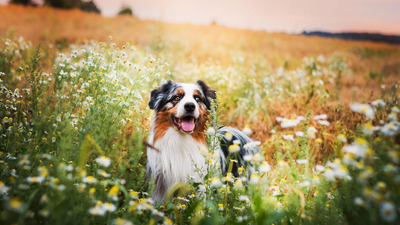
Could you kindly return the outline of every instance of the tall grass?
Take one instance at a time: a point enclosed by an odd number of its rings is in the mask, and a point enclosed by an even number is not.
[[[63,32],[49,25],[54,35],[34,36],[46,31],[36,28],[38,32],[29,32],[28,23],[19,24],[23,18],[12,16],[4,7],[0,7],[0,16],[8,16],[16,27],[6,26],[0,21],[0,30],[8,29],[8,36],[0,41],[0,171],[0,224],[250,224],[399,224],[399,198],[399,102],[397,58],[399,52],[397,47],[367,43],[366,44],[230,29],[216,26],[206,27],[164,24],[127,19],[103,18],[78,12],[56,11],[64,16],[73,15],[69,25],[74,32],[65,28]],[[206,131],[210,149],[203,152],[209,169],[201,182],[175,185],[169,192],[169,199],[162,203],[151,200],[152,185],[145,178],[146,151],[142,141],[148,136],[149,120],[151,113],[147,106],[150,91],[166,79],[188,82],[202,79],[217,91],[218,107],[211,112],[216,122]],[[218,175],[219,163],[214,151],[217,144],[214,129],[218,124],[234,126],[247,132],[256,141],[245,147],[260,147],[260,154],[246,156],[246,160],[254,163],[255,171],[240,167],[240,177]],[[44,10],[55,24],[61,17],[48,8],[30,9],[14,6],[29,18]],[[115,21],[134,26],[137,30],[133,33],[127,28],[117,33]],[[117,36],[105,39],[103,24],[108,24]],[[29,41],[11,36],[23,32]],[[76,27],[76,18],[82,18],[85,22]],[[92,38],[99,41],[81,41],[86,38]],[[89,32],[95,26],[99,33]],[[38,39],[46,40],[40,45]],[[131,40],[126,33],[133,35]]]
[[[282,68],[272,71],[256,64],[247,70],[240,60],[232,67],[224,68],[213,62],[184,68],[185,73],[171,72],[171,66],[128,44],[121,45],[92,41],[80,46],[72,46],[52,59],[44,57],[51,55],[25,41],[5,39],[2,43],[1,66],[1,131],[0,219],[2,223],[33,224],[43,223],[64,224],[114,223],[119,224],[145,223],[186,224],[299,224],[356,224],[397,223],[399,195],[398,167],[399,163],[398,120],[399,106],[397,84],[382,90],[382,99],[368,104],[351,105],[352,112],[347,104],[324,113],[318,105],[326,105],[335,98],[326,88],[325,84],[340,85],[340,77],[349,73],[349,68],[342,59],[335,57],[327,59],[322,56],[305,58],[302,65],[293,70]],[[207,132],[211,148],[205,154],[209,170],[201,183],[179,184],[170,191],[169,200],[160,204],[151,199],[152,184],[147,183],[144,176],[145,154],[142,141],[147,135],[149,111],[146,106],[149,90],[156,87],[164,79],[189,80],[202,78],[218,91],[219,109],[214,116],[222,123],[239,118],[247,118],[246,123],[251,126],[266,120],[268,138],[251,144],[249,148],[260,145],[262,153],[245,157],[255,164],[255,172],[241,167],[241,177],[226,176],[222,178],[216,171],[220,165],[214,151],[215,133],[211,127]],[[287,104],[294,100],[296,107],[294,111],[274,109],[270,106]],[[44,72],[43,67],[52,62],[51,71]],[[337,118],[343,114],[348,118]]]

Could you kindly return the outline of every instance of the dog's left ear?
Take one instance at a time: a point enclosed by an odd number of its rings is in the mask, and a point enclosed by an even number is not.
[[[205,96],[205,102],[204,102],[208,109],[211,109],[211,104],[216,98],[216,91],[210,88],[204,81],[200,80],[198,80],[197,83],[201,88],[203,93]]]

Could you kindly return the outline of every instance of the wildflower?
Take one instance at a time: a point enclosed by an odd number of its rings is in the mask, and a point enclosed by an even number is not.
[[[381,181],[377,182],[377,183],[375,187],[377,190],[382,192],[386,191],[387,187],[386,183],[385,183]]]
[[[391,121],[398,121],[397,113],[393,112],[392,112],[388,115],[388,119]]]
[[[33,177],[27,177],[27,181],[30,183],[42,183],[44,181],[45,177],[43,176],[37,176]]]
[[[260,166],[259,170],[260,174],[263,174],[268,172],[271,171],[271,166],[265,161],[264,160]]]
[[[376,131],[379,130],[379,127],[371,125],[373,124],[369,122],[365,124],[364,125],[362,129],[362,130],[364,134],[369,136],[373,134],[375,130]]]
[[[105,210],[105,211],[114,212],[116,210],[116,206],[114,204],[110,203],[104,203],[103,206]]]
[[[244,185],[243,187],[243,181],[241,179],[237,179],[234,183],[233,188],[237,190],[239,190],[243,189]]]
[[[390,122],[384,125],[381,129],[381,131],[384,135],[389,136],[395,136],[399,130],[399,123],[395,122],[397,121],[394,121]]]
[[[98,172],[97,173],[102,176],[107,178],[110,177],[110,173],[109,175],[106,171],[100,169],[96,171]]]
[[[331,168],[327,168],[324,173],[325,178],[330,181],[331,181],[335,180],[335,176],[334,172]]]
[[[251,135],[252,134],[252,130],[247,126],[245,126],[245,128],[241,131],[247,135]]]
[[[23,157],[19,162],[18,164],[21,165],[26,165],[30,164],[30,162],[28,158],[28,156],[23,156]]]
[[[276,130],[275,129],[271,129],[270,133],[275,134],[276,132]]]
[[[129,192],[130,196],[134,199],[138,199],[139,193],[135,191],[131,190]]]
[[[209,127],[206,132],[209,136],[210,134],[210,136],[215,134],[215,129],[213,127]]]
[[[96,178],[95,178],[92,176],[87,176],[83,178],[83,182],[91,184],[96,182],[97,181]]]
[[[312,179],[312,183],[315,184],[320,184],[320,180],[318,176],[314,176]]]
[[[321,172],[325,170],[325,167],[321,165],[316,165],[315,168],[315,170]]]
[[[295,161],[299,164],[307,164],[308,162],[308,160],[306,159],[298,159]]]
[[[298,184],[300,188],[301,187],[307,187],[311,185],[310,181],[306,181],[302,182]]]
[[[388,163],[390,164],[386,164],[388,165],[384,166],[383,171],[387,173],[395,173],[397,172],[397,168],[392,164]]]
[[[281,202],[277,202],[275,205],[275,209],[278,211],[280,211],[282,209],[283,205]]]
[[[89,213],[92,215],[103,216],[105,215],[106,211],[103,206],[101,202],[99,201],[96,205],[95,207],[89,209]]]
[[[95,161],[100,165],[106,167],[110,166],[111,162],[111,159],[105,156],[102,156],[95,159]]]
[[[297,137],[304,137],[304,132],[300,131],[296,131],[295,134]]]
[[[278,185],[275,185],[271,187],[268,189],[272,191],[272,196],[277,196],[281,194],[281,190],[280,190]]]
[[[232,174],[233,173],[226,173],[228,174],[224,177],[224,181],[227,182],[232,182],[233,181]]]
[[[314,116],[313,119],[316,120],[326,120],[327,118],[327,114],[322,114],[320,115]]]
[[[96,191],[97,190],[93,187],[89,189],[89,194],[92,194],[93,195]]]
[[[293,142],[295,141],[294,136],[292,135],[282,135],[282,138],[285,140],[289,140]]]
[[[368,166],[358,175],[358,181],[362,182],[362,183],[364,182],[374,174],[374,169],[372,167]]]
[[[251,173],[250,179],[250,183],[254,184],[258,184],[259,182],[259,178],[258,174],[254,173],[252,175]]]
[[[171,219],[167,218],[166,218],[164,222],[165,225],[172,225],[173,223]]]
[[[230,145],[228,149],[229,153],[235,153],[240,151],[240,148],[238,144],[232,144],[234,145]]]
[[[24,207],[24,205],[21,199],[17,197],[14,197],[9,200],[9,208],[14,211],[18,212],[22,212]]]
[[[325,126],[329,126],[330,124],[330,122],[326,120],[318,120],[318,123],[321,125]]]
[[[397,216],[396,212],[396,208],[394,204],[391,202],[383,202],[380,208],[381,216],[384,220],[388,222],[394,222]]]
[[[119,187],[114,185],[110,190],[108,193],[108,197],[109,197],[116,201],[118,200],[118,197],[117,196],[119,192]]]
[[[353,103],[351,104],[350,105],[350,109],[355,112],[362,113],[368,118],[366,119],[373,119],[375,114],[374,110],[370,105],[366,104],[357,103]]]
[[[354,198],[354,201],[353,201],[355,205],[360,206],[364,206],[365,205],[365,201],[360,197],[358,197]]]
[[[283,120],[281,122],[281,127],[284,128],[294,127],[298,125],[299,125],[299,124],[301,120],[297,118],[295,119],[289,119],[283,118]]]
[[[308,127],[307,130],[307,137],[313,139],[317,138],[316,137],[316,133],[318,132],[316,128],[312,127]]]
[[[130,221],[123,218],[119,218],[115,219],[113,224],[116,225],[132,225],[134,224]]]
[[[43,209],[39,211],[39,215],[41,215],[43,217],[47,217],[51,214],[50,213],[48,210],[44,209]]]
[[[230,132],[226,132],[224,135],[224,137],[227,141],[231,141],[233,137],[233,136]]]
[[[218,204],[218,209],[219,211],[223,211],[224,207],[225,206],[221,203]]]
[[[377,99],[379,100],[372,101],[371,104],[373,106],[375,106],[378,107],[376,106],[383,107],[387,104],[381,99]]]
[[[5,185],[3,181],[0,181],[0,193],[1,195],[5,195],[8,194],[9,187],[6,185]]]
[[[243,158],[244,160],[248,162],[252,160],[253,159],[253,155],[251,154],[246,154],[248,155],[244,155]]]
[[[400,109],[396,106],[395,106],[391,108],[391,111],[395,113],[400,113]]]
[[[368,147],[368,146],[365,139],[361,138],[357,138],[356,141],[349,145],[344,146],[342,150],[343,150],[344,153],[350,153],[355,155],[356,157],[361,158],[365,158]]]
[[[347,165],[351,166],[355,166],[357,165],[357,161],[355,161],[354,156],[355,155],[350,153],[346,153],[344,154],[342,159],[344,164]]]
[[[256,153],[253,157],[253,159],[252,157],[253,162],[260,162],[264,160],[264,158],[260,153]]]
[[[211,178],[210,186],[211,188],[218,187],[222,186],[222,184],[221,180],[217,177],[212,177],[214,178]]]

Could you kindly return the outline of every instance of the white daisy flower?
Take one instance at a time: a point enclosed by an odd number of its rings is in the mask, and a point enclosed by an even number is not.
[[[105,156],[102,156],[95,159],[95,161],[100,165],[105,167],[109,167],[111,163],[111,159]]]

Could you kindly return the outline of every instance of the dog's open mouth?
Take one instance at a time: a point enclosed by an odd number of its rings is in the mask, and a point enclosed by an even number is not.
[[[177,127],[178,127],[183,131],[187,133],[189,133],[193,132],[196,126],[198,120],[194,117],[192,116],[184,116],[180,118],[173,116],[173,121]]]

